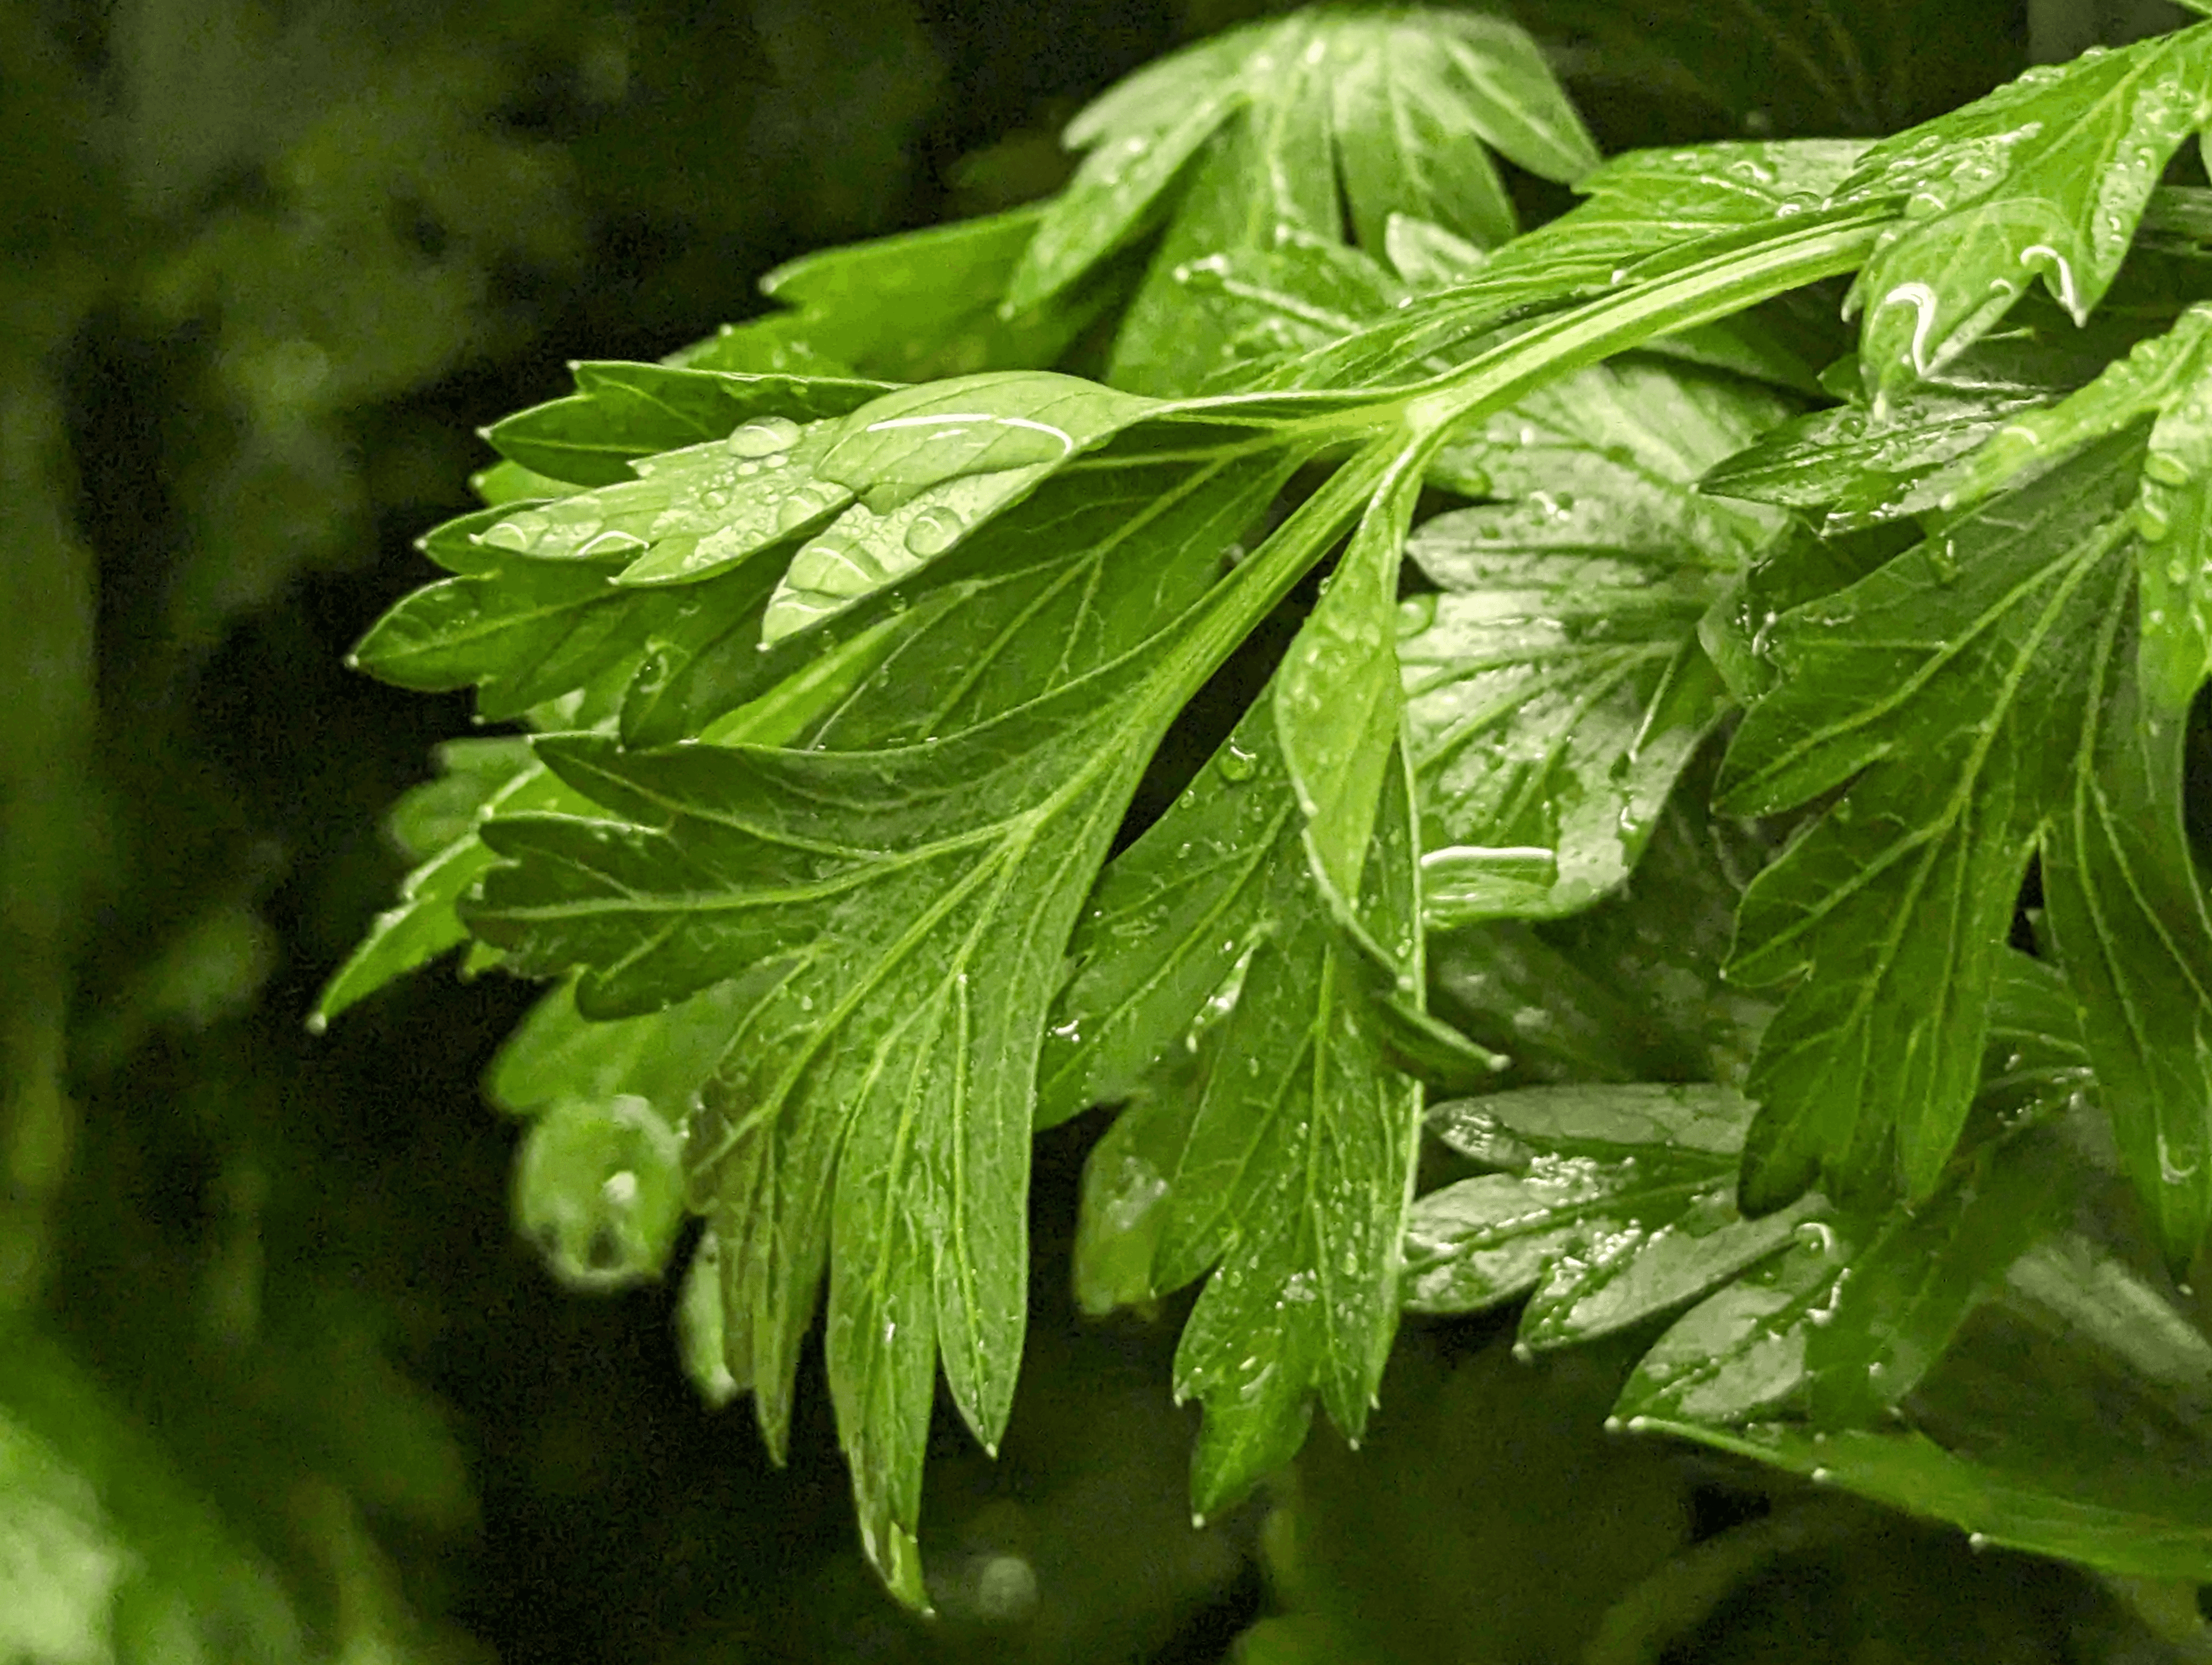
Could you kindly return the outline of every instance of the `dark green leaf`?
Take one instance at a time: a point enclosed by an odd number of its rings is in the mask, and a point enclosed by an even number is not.
[[[1826,1211],[1818,1198],[1757,1221],[1741,1220],[1730,1200],[1737,1158],[1753,1107],[1725,1087],[1635,1085],[1538,1088],[1437,1107],[1430,1124],[1445,1142],[1485,1164],[1511,1170],[1456,1182],[1419,1199],[1408,1224],[1406,1302],[1417,1310],[1455,1311],[1479,1309],[1535,1291],[1520,1324],[1519,1342],[1530,1348],[1558,1346],[1615,1332],[1697,1297],[1788,1244],[1800,1224]]]
[[[1831,1428],[1868,1424],[1911,1391],[1942,1355],[1971,1310],[1992,1291],[2020,1255],[2057,1226],[2064,1154],[2053,1140],[2025,1136],[2007,1145],[1983,1147],[1964,1174],[1917,1212],[1894,1211],[1868,1235],[1828,1304],[1816,1311],[1806,1354],[1808,1408],[1814,1421]]]
[[[464,826],[453,828],[451,841],[421,861],[402,881],[398,905],[376,916],[363,939],[322,991],[308,1022],[315,1029],[389,982],[466,940],[468,933],[455,908],[459,901],[494,864],[496,858],[476,834],[483,816],[507,811],[577,810],[586,804],[532,758],[483,797]]]
[[[2081,1030],[2122,1157],[2160,1244],[2175,1267],[2186,1267],[2212,1226],[2212,924],[2185,825],[2183,769],[2185,714],[2146,695],[2136,651],[2132,599],[2124,588],[2113,595],[2101,629],[2086,649],[2090,659],[2071,768],[2044,863],[2044,885],[2052,937],[2081,1012]]]
[[[1316,1391],[1336,1425],[1357,1437],[1385,1358],[1419,1089],[1392,1066],[1376,1002],[1403,994],[1376,956],[1419,987],[1408,787],[1401,763],[1380,787],[1381,825],[1358,914],[1317,893],[1299,815],[1263,697],[1169,811],[1110,867],[1075,939],[1076,978],[1063,995],[1047,1046],[1040,1115],[1057,1119],[1095,1098],[1136,1095],[1087,1167],[1078,1263],[1078,1292],[1090,1309],[1147,1300],[1212,1271],[1177,1352],[1176,1390],[1206,1404],[1192,1491],[1200,1510],[1218,1509],[1298,1449]]]
[[[2022,1467],[2006,1473],[1954,1455],[1920,1433],[1854,1430],[1823,1436],[1791,1425],[1769,1423],[1726,1429],[1646,1414],[1641,1425],[1650,1431],[1671,1433],[1841,1487],[1906,1512],[1943,1520],[1970,1533],[1976,1542],[2054,1556],[2118,1574],[2202,1583],[2212,1569],[2212,1528],[2202,1492],[2113,1502],[2067,1495]]]
[[[1677,550],[1705,568],[1730,571],[1772,537],[1779,517],[1705,497],[1692,483],[1717,460],[1741,452],[1796,408],[1788,401],[1735,379],[1631,354],[1557,380],[1493,416],[1456,430],[1431,473],[1437,483],[1468,496],[1531,500],[1538,508],[1573,510],[1581,501],[1606,520],[1611,545],[1647,554]]]
[[[1484,52],[1425,25],[1429,20],[1416,15],[1376,20],[1373,35],[1332,64],[1334,137],[1352,230],[1361,246],[1381,254],[1392,215],[1412,215],[1486,247],[1505,240],[1518,228],[1513,207],[1483,143],[1537,158],[1539,172],[1569,179],[1596,165],[1597,154],[1527,39],[1504,26],[1490,24]],[[1531,94],[1551,117],[1551,133],[1515,132],[1508,124]]]
[[[1510,1054],[1518,1079],[1553,1082],[1692,1078],[1705,1073],[1704,1061],[1632,999],[1520,921],[1502,920],[1468,929],[1434,935],[1430,945],[1434,979],[1431,997],[1439,1015],[1480,1044]]]
[[[1729,950],[1732,921],[1744,886],[1783,842],[1763,827],[1712,813],[1707,805],[1718,752],[1710,744],[1693,759],[1668,804],[1630,883],[1587,912],[1542,923],[1536,931],[1560,963],[1580,968],[1585,985],[1603,990],[1606,1005],[1582,996],[1578,1024],[1605,1022],[1612,1045],[1633,1054],[1632,1067],[1609,1067],[1591,1079],[1720,1081],[1740,1089],[1772,1006],[1727,984],[1718,974]],[[1514,1030],[1528,1036],[1519,1055],[1533,1061],[1538,1048],[1575,1033],[1547,977],[1532,992]]]
[[[1248,715],[1161,819],[1108,867],[1083,915],[1069,955],[1075,971],[1055,1006],[1039,1065],[1038,1125],[1054,1126],[1095,1103],[1115,1103],[1136,1094],[1154,1062],[1182,1042],[1208,1000],[1233,979],[1237,966],[1267,921],[1267,895],[1279,846],[1295,829],[1297,811],[1273,734],[1273,714],[1262,704]]]
[[[362,942],[326,987],[308,1021],[318,1030],[333,1016],[398,976],[467,939],[455,908],[496,860],[477,834],[483,820],[502,812],[586,812],[591,806],[510,739],[453,743],[440,750],[441,767],[482,765],[466,775],[468,811],[465,822],[451,813],[440,827],[422,817],[412,832],[422,841],[441,832],[448,841],[434,851],[410,845],[422,863],[403,880],[400,905],[378,916]],[[887,635],[881,627],[830,652],[767,696],[742,708],[718,708],[708,736],[720,740],[783,744],[849,694],[853,680],[873,670]],[[527,1052],[539,1044],[556,1046],[562,1071],[615,1070],[605,1091],[634,1091],[650,1098],[673,1121],[688,1105],[690,1091],[618,1084],[629,1066],[621,1030],[607,1029],[596,1040],[571,1035],[541,1006],[541,1022],[555,1025],[559,1037],[532,1022],[516,1038]],[[523,1085],[502,1086],[503,1066],[495,1064],[492,1092],[513,1110],[534,1106],[558,1095]],[[440,781],[417,793],[437,792],[447,805],[447,783]],[[597,1066],[586,1061],[601,1044],[611,1048]],[[467,969],[492,950],[478,941]],[[494,774],[511,768],[495,785]]]
[[[506,720],[636,662],[653,627],[677,609],[667,595],[617,587],[610,568],[598,562],[548,562],[517,559],[496,571],[434,583],[405,597],[376,623],[354,650],[349,663],[388,683],[427,692],[476,686],[479,715],[491,720]]]
[[[2212,667],[2212,599],[2207,596],[2203,551],[2207,538],[2207,471],[2212,471],[2212,307],[2199,304],[2183,313],[2166,334],[2145,337],[2077,392],[2047,410],[2015,417],[1984,446],[1928,480],[1915,495],[1912,506],[1951,510],[1980,500],[2017,475],[2038,468],[2081,445],[2154,416],[2134,519],[2142,540],[2140,654],[2146,690],[2164,711],[2183,711]]]
[[[2061,1240],[2031,1251],[2014,1264],[2000,1299],[1984,1306],[1904,1409],[1911,1425],[1898,1430],[1818,1431],[1781,1421],[1734,1427],[1645,1413],[1640,1425],[1746,1455],[1905,1510],[1953,1522],[1982,1542],[2064,1558],[2116,1574],[2199,1583],[2212,1576],[2212,1472],[2203,1458],[2212,1423],[2212,1346],[2154,1290],[2082,1239]]]
[[[2174,1287],[2106,1246],[2069,1232],[2044,1243],[2015,1261],[1997,1298],[1982,1307],[1906,1407],[1911,1419],[1953,1449],[1996,1468],[2038,1477],[2045,1486],[2138,1507],[2194,1497],[2188,1508],[2198,1521],[2211,1519],[2212,1452],[2212,1341],[2177,1303]],[[2021,1416],[2019,1383],[2028,1378],[2049,1383],[2032,1414]]]
[[[1968,518],[1844,590],[1786,616],[1771,628],[1770,652],[1782,678],[1737,732],[1722,781],[1722,806],[1736,812],[1771,814],[1841,787],[1844,794],[1753,883],[1744,899],[1729,975],[1745,986],[1792,985],[1763,1041],[1747,1088],[1765,1107],[1746,1156],[1745,1199],[1754,1210],[1778,1206],[1825,1175],[1832,1195],[1886,1187],[1894,1172],[1911,1196],[1928,1195],[1948,1159],[1975,1087],[1994,981],[2023,869],[2060,782],[2045,736],[2083,696],[2088,649],[2109,599],[2124,525],[2114,518],[2136,474],[2136,446],[2124,440],[2094,448],[1994,508]]]
[[[2061,971],[2051,963],[2014,953],[2004,957],[1992,1005],[1979,1102],[2003,1125],[2058,1115],[2080,1106],[2096,1089],[2082,1033],[2082,1015]]]
[[[1845,8],[1826,0],[1531,0],[1516,9],[1543,39],[1560,40],[1572,57],[1571,84],[1620,118],[1625,106],[1635,131],[1879,134],[1972,98],[2020,63],[2020,30],[2004,7],[1960,5],[1954,0],[1870,0]]]
[[[1982,444],[2019,413],[2035,410],[2047,396],[2041,390],[1996,391],[1976,387],[1956,390],[1938,374],[1892,398],[1887,418],[1877,422],[1863,405],[1848,404],[1808,414],[1781,427],[1709,473],[1702,485],[1717,495],[1808,509],[1826,508],[1823,529],[1833,533],[1875,524],[1905,513],[1910,489],[1923,476]]]
[[[1903,1400],[1923,1380],[1973,1310],[1995,1292],[2023,1252],[2057,1226],[2067,1156],[2046,1131],[2032,1127],[1998,1138],[1955,1165],[1933,1198],[1917,1207],[1898,1205],[1875,1217],[1862,1213],[1815,1218],[1799,1224],[1789,1250],[1684,1315],[1646,1353],[1620,1395],[1619,1414],[1725,1425],[1807,1413],[1829,1429],[1869,1422]]]
[[[1406,294],[1370,256],[1323,234],[1288,226],[1269,247],[1231,249],[1182,263],[1170,274],[1183,290],[1182,307],[1203,340],[1215,344],[1217,358],[1205,368],[1188,359],[1205,389],[1228,391],[1249,381],[1269,364],[1288,355],[1309,351],[1383,317]]]

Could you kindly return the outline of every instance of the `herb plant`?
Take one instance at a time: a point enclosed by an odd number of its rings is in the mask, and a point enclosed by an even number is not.
[[[475,690],[479,716],[523,733],[452,741],[394,823],[421,865],[322,998],[318,1023],[447,950],[550,986],[490,1072],[494,1100],[527,1117],[516,1206],[559,1273],[588,1288],[659,1274],[693,1215],[682,1346],[702,1394],[750,1397],[771,1449],[787,1441],[799,1353],[817,1312],[864,1545],[890,1589],[919,1607],[922,1455],[938,1380],[986,1449],[1007,1421],[1023,1348],[1032,1131],[1112,1105],[1085,1174],[1074,1285],[1094,1312],[1196,1285],[1173,1389],[1203,1403],[1191,1502],[1217,1511],[1297,1451],[1315,1406],[1358,1441],[1401,1317],[1518,1303],[1528,1350],[1635,1330],[1649,1342],[1616,1407],[1625,1430],[1702,1442],[2117,1577],[2212,1581],[2212,1348],[2195,1294],[2212,1218],[2212,929],[2188,776],[2212,649],[2212,200],[2181,148],[2212,120],[2212,22],[2045,70],[1884,141],[1742,141],[1601,157],[1528,35],[1462,11],[1322,9],[1234,29],[1133,76],[1072,123],[1073,182],[1034,207],[807,257],[766,280],[781,309],[654,363],[580,362],[572,394],[493,425],[483,507],[422,539],[446,576],[403,599],[360,642],[358,665],[404,688]],[[1523,232],[1530,179],[1573,186],[1580,205]]]

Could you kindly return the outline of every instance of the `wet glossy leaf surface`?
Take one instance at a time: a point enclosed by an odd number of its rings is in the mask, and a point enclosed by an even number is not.
[[[1462,283],[1418,296],[1395,315],[1357,335],[1316,349],[1276,372],[1269,385],[1289,386],[1382,385],[1413,380],[1462,359],[1492,331],[1525,312],[1607,290],[1814,209],[1850,171],[1862,146],[1808,141],[1774,145],[1754,143],[1638,153],[1614,159],[1576,182],[1590,200],[1494,253]]]
[[[503,420],[487,431],[487,437],[510,459],[540,474],[582,486],[614,485],[631,477],[634,460],[725,437],[747,421],[776,419],[801,422],[843,415],[888,390],[882,383],[804,376],[744,374],[612,362],[574,366],[577,392]]]
[[[1698,1296],[1789,1244],[1799,1223],[1826,1210],[1818,1199],[1757,1221],[1742,1220],[1731,1202],[1736,1160],[1753,1107],[1724,1087],[1628,1085],[1540,1088],[1436,1107],[1429,1126],[1445,1143],[1476,1161],[1506,1171],[1462,1181],[1419,1198],[1409,1224],[1405,1301],[1419,1311],[1465,1311],[1533,1294],[1518,1328],[1519,1342],[1531,1349],[1564,1346],[1628,1328]]]
[[[1975,1086],[1992,981],[2023,869],[2058,779],[2045,737],[2082,697],[2087,649],[2115,586],[2118,503],[2134,476],[2135,448],[2123,441],[2093,450],[2012,498],[1899,556],[1856,585],[1784,617],[1768,638],[1780,679],[1737,731],[1720,787],[1725,808],[1770,814],[1840,786],[1844,794],[1746,892],[1729,975],[1746,987],[1789,986],[1747,1086],[1766,1108],[1749,1144],[1744,1185],[1751,1206],[1773,1207],[1821,1178],[1857,1188],[1892,1167],[1912,1194],[1927,1195],[1949,1154]]]
[[[1861,272],[1852,299],[1863,312],[1862,355],[1878,413],[1887,395],[1930,373],[1989,331],[2037,277],[2078,322],[2086,320],[2111,285],[2168,157],[2205,118],[2212,33],[2201,26],[2109,52],[2094,52],[2065,66],[2040,66],[1974,104],[1876,145],[1843,190],[1902,197],[1905,219]]]
[[[1241,126],[1252,154],[1244,169],[1261,181],[1254,204],[1270,203],[1283,222],[1316,231],[1334,228],[1338,189],[1359,241],[1378,254],[1389,214],[1414,213],[1486,245],[1511,234],[1515,216],[1485,146],[1547,178],[1571,179],[1596,165],[1596,150],[1531,40],[1502,21],[1439,13],[1315,14],[1247,27],[1162,62],[1092,106],[1068,126],[1066,142],[1089,154],[1068,189],[1050,206],[1008,290],[1006,307],[1023,309],[1048,297],[1167,216],[1183,222],[1192,207],[1167,201],[1208,140],[1226,125]],[[1265,246],[1266,237],[1246,237],[1222,246]]]
[[[424,540],[447,578],[399,604],[361,645],[363,667],[538,731],[466,753],[401,817],[419,872],[325,999],[330,1012],[470,934],[471,962],[560,980],[494,1067],[494,1097],[529,1118],[516,1206],[562,1279],[605,1287],[657,1275],[686,1212],[707,1222],[678,1303],[685,1369],[714,1403],[745,1392],[779,1453],[816,1308],[867,1555],[902,1601],[925,1605],[919,1490],[938,1376],[987,1448],[1006,1425],[1027,1310],[1030,1139],[1098,1103],[1122,1106],[1085,1169],[1074,1273],[1083,1309],[1145,1308],[1197,1283],[1174,1386],[1203,1402],[1192,1498],[1221,1510],[1297,1452],[1315,1404],[1355,1440],[1374,1402],[1401,1308],[1458,1312],[1525,1298],[1520,1340],[1544,1350],[1680,1316],[1637,1369],[1620,1413],[1796,1461],[1801,1425],[1864,1450],[1842,1483],[2126,1571],[2185,1557],[2124,1439],[2018,1474],[1981,1445],[1974,1371],[2057,1312],[2106,1352],[2051,1351],[2056,1392],[2186,1426],[2199,1336],[2125,1261],[2124,1169],[2178,1267],[2203,1237],[2211,1149],[2200,1030],[2212,945],[2182,813],[2182,719],[2206,668],[2206,434],[2193,198],[2160,197],[2150,248],[2114,278],[2157,164],[2203,113],[2196,31],[2034,78],[1898,142],[1748,140],[1597,159],[1529,37],[1485,16],[1321,11],[1232,30],[1128,81],[1074,121],[1074,183],[1032,209],[808,258],[767,282],[786,307],[657,365],[580,365],[576,393],[498,424],[486,502]],[[1424,1088],[1484,1096],[1439,1113],[1445,1144],[1486,1169],[1411,1201]],[[1492,152],[1588,198],[1523,238]],[[1844,346],[1817,286],[1864,264],[1866,358],[1813,374]],[[2104,1506],[2166,1536],[2132,1561],[2085,1522]],[[1838,61],[1835,106],[1908,96]],[[2134,1353],[2099,1328],[2099,1296],[2149,1318]],[[2063,1220],[2113,1238],[2054,1261]]]
[[[2185,716],[2146,693],[2138,664],[2130,597],[2122,589],[2088,650],[2093,659],[2069,785],[2045,861],[2045,884],[2052,938],[2082,1014],[2082,1034],[2124,1161],[2158,1240],[2173,1265],[2185,1268],[2212,1222],[2212,922],[2184,821]]]
[[[2016,1261],[1998,1297],[1968,1322],[1947,1358],[1903,1405],[1905,1425],[1824,1431],[1780,1420],[1735,1426],[1644,1411],[1641,1426],[1742,1453],[1899,1508],[1953,1522],[1981,1543],[2021,1547],[2125,1575],[2201,1582],[2212,1565],[2212,1476],[2203,1459],[2212,1390],[2212,1346],[2136,1275],[2079,1239],[2060,1240]],[[2050,1388],[2026,1403],[2019,1385],[2030,1376]]]

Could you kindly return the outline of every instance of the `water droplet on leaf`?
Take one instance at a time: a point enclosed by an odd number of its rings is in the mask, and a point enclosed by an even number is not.
[[[2191,471],[2187,463],[2179,456],[2168,452],[2153,451],[2148,454],[2142,465],[2142,473],[2146,478],[2166,486],[2179,487],[2188,483],[2191,477]]]
[[[732,431],[726,443],[731,453],[745,458],[763,458],[787,450],[799,437],[800,430],[796,423],[784,417],[773,416],[749,422]]]
[[[932,557],[943,553],[957,542],[966,528],[961,516],[943,507],[923,509],[908,527],[902,540],[907,550],[917,556]]]

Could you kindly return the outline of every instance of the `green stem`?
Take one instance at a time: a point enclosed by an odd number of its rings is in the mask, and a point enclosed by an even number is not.
[[[1337,536],[1357,520],[1404,446],[1404,436],[1385,428],[1379,437],[1354,453],[1212,592],[1201,617],[1169,663],[1169,674],[1177,677],[1184,701],[1194,696],[1200,686],[1284,598]]]
[[[1895,220],[1894,206],[1885,201],[1807,217],[1769,240],[1714,256],[1588,302],[1543,322],[1440,376],[1410,389],[1388,410],[1421,433],[1431,434],[1513,404],[1547,382],[1660,337],[1711,323],[1809,283],[1854,270],[1869,257],[1881,232]]]

